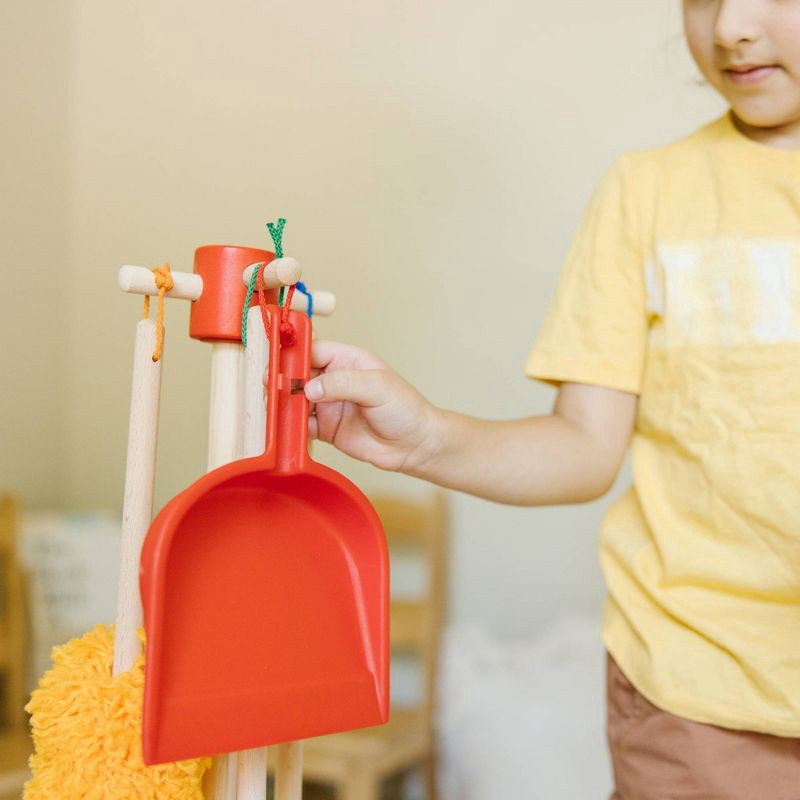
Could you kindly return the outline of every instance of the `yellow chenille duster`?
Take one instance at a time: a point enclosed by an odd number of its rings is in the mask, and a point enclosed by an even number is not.
[[[202,800],[202,778],[212,759],[199,759],[149,767],[143,765],[141,749],[142,705],[144,681],[144,655],[139,657],[130,671],[112,678],[114,627],[98,625],[94,630],[53,650],[53,667],[43,676],[26,709],[30,714],[35,753],[31,758],[32,778],[25,786],[23,800]]]

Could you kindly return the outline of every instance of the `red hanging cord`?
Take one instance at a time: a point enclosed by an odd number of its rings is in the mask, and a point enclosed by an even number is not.
[[[292,346],[296,341],[296,332],[293,326],[289,320],[289,311],[291,306],[291,302],[295,291],[295,284],[289,286],[285,297],[284,304],[280,309],[281,316],[280,329],[280,341],[282,346]],[[259,268],[256,283],[258,290],[258,296],[261,313],[267,337],[269,338],[271,325],[270,312],[267,305],[265,293],[263,287],[263,274],[266,264],[262,264]]]

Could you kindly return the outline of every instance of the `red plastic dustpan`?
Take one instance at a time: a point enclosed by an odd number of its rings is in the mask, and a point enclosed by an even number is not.
[[[388,718],[389,655],[388,620],[388,551],[381,523],[366,497],[345,477],[311,460],[307,451],[308,402],[300,388],[310,376],[310,321],[304,314],[289,312],[298,340],[290,347],[279,346],[279,308],[271,306],[270,352],[266,450],[262,456],[237,461],[210,472],[170,501],[152,522],[141,555],[141,587],[147,636],[143,728],[143,754],[146,765],[231,752],[384,723]]]

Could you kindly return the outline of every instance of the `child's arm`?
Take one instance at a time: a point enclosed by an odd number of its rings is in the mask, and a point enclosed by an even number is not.
[[[523,505],[541,505],[585,502],[601,496],[610,488],[624,458],[634,422],[637,395],[601,387],[579,384],[563,384],[551,415],[504,421],[484,420],[437,408],[375,356],[362,349],[327,341],[313,342],[312,363],[319,376],[307,385],[306,394],[315,404],[310,421],[310,436],[330,442],[347,454],[389,470],[399,471],[498,502]]]

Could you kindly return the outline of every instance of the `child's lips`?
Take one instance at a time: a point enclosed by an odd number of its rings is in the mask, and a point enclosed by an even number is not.
[[[729,68],[724,70],[726,77],[734,83],[743,86],[750,86],[759,84],[765,81],[777,71],[778,67],[775,65],[747,65]]]

